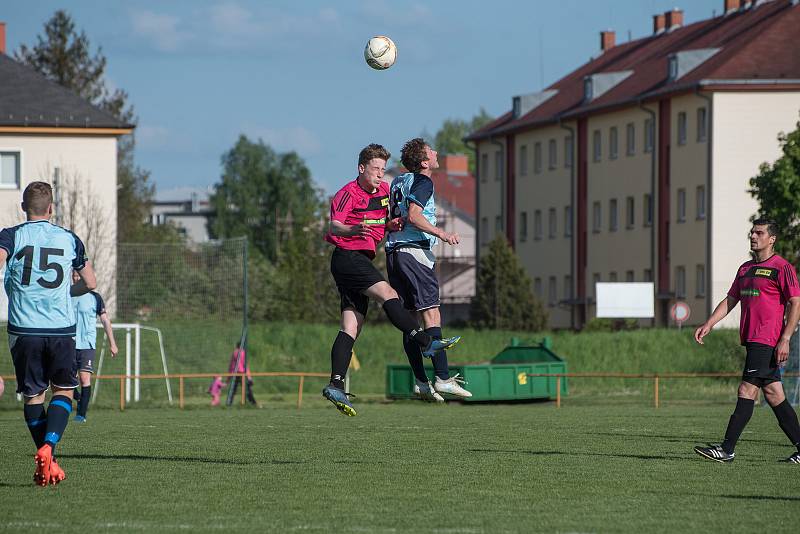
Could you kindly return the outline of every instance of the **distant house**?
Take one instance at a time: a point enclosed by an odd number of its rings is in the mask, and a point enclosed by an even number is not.
[[[83,239],[98,274],[98,285],[110,310],[115,310],[115,300],[117,185],[117,141],[119,136],[132,133],[134,126],[120,121],[61,86],[46,79],[31,68],[22,65],[6,55],[5,24],[0,22],[0,226],[5,227],[17,224],[25,219],[20,207],[22,190],[32,181],[44,181],[54,185],[56,200],[56,223],[68,226]],[[6,305],[0,301],[0,319],[5,319]],[[86,232],[91,228],[102,228],[102,232]]]
[[[209,204],[209,191],[205,189],[187,188],[178,188],[158,194],[151,207],[149,222],[154,225],[173,224],[189,240],[195,243],[201,243],[206,242],[210,239],[208,229],[209,219],[213,213]]]
[[[468,319],[470,301],[475,293],[475,179],[468,169],[468,158],[464,154],[439,155],[440,168],[433,172],[432,177],[434,184],[437,209],[437,226],[451,233],[457,233],[460,237],[460,245],[452,246],[438,242],[433,251],[437,259],[436,270],[440,285],[442,304],[442,315],[445,323]],[[401,167],[393,167],[387,170],[384,179],[389,182],[396,176],[408,171]]]

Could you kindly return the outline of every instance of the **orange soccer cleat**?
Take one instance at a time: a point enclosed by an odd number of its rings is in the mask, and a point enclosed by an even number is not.
[[[47,486],[50,481],[52,466],[52,447],[48,443],[39,448],[35,456],[36,470],[33,477],[36,484],[40,486]]]
[[[50,472],[49,481],[50,485],[56,485],[65,479],[66,475],[62,468],[58,465],[55,458],[52,458],[51,463],[51,468]]]

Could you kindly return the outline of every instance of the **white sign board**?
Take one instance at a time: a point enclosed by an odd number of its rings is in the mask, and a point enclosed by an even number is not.
[[[596,316],[600,318],[654,318],[654,286],[652,282],[640,283],[609,283],[597,282],[595,288],[596,302]]]

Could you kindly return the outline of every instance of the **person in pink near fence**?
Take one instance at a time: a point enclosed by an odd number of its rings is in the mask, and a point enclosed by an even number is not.
[[[226,384],[223,380],[221,376],[216,376],[209,387],[208,392],[212,396],[211,406],[215,406],[219,405],[220,401],[220,397],[222,390]]]
[[[241,347],[241,343],[237,341],[236,347],[231,356],[228,373],[242,373],[246,374],[246,394],[248,402],[253,405],[258,405],[253,395],[252,388],[253,382],[249,366],[247,362],[246,351]],[[235,396],[237,389],[241,383],[242,376],[233,377],[233,396]]]

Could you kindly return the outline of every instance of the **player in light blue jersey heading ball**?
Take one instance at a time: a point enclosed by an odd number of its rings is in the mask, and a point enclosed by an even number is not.
[[[78,271],[81,282],[72,288],[73,296],[85,293],[96,287],[95,274],[87,258],[83,243],[75,234],[49,222],[53,212],[53,195],[51,186],[43,182],[31,182],[23,192],[22,210],[26,213],[27,222],[0,231],[0,262],[6,262],[4,285],[8,298],[8,327],[9,345],[16,373],[17,391],[24,396],[24,416],[36,447],[34,482],[41,486],[58,483],[66,477],[54,458],[54,449],[64,434],[72,408],[73,391],[77,386],[75,367],[75,353],[76,317],[70,294],[72,271]],[[46,411],[44,405],[46,389],[52,389],[52,397]]]

